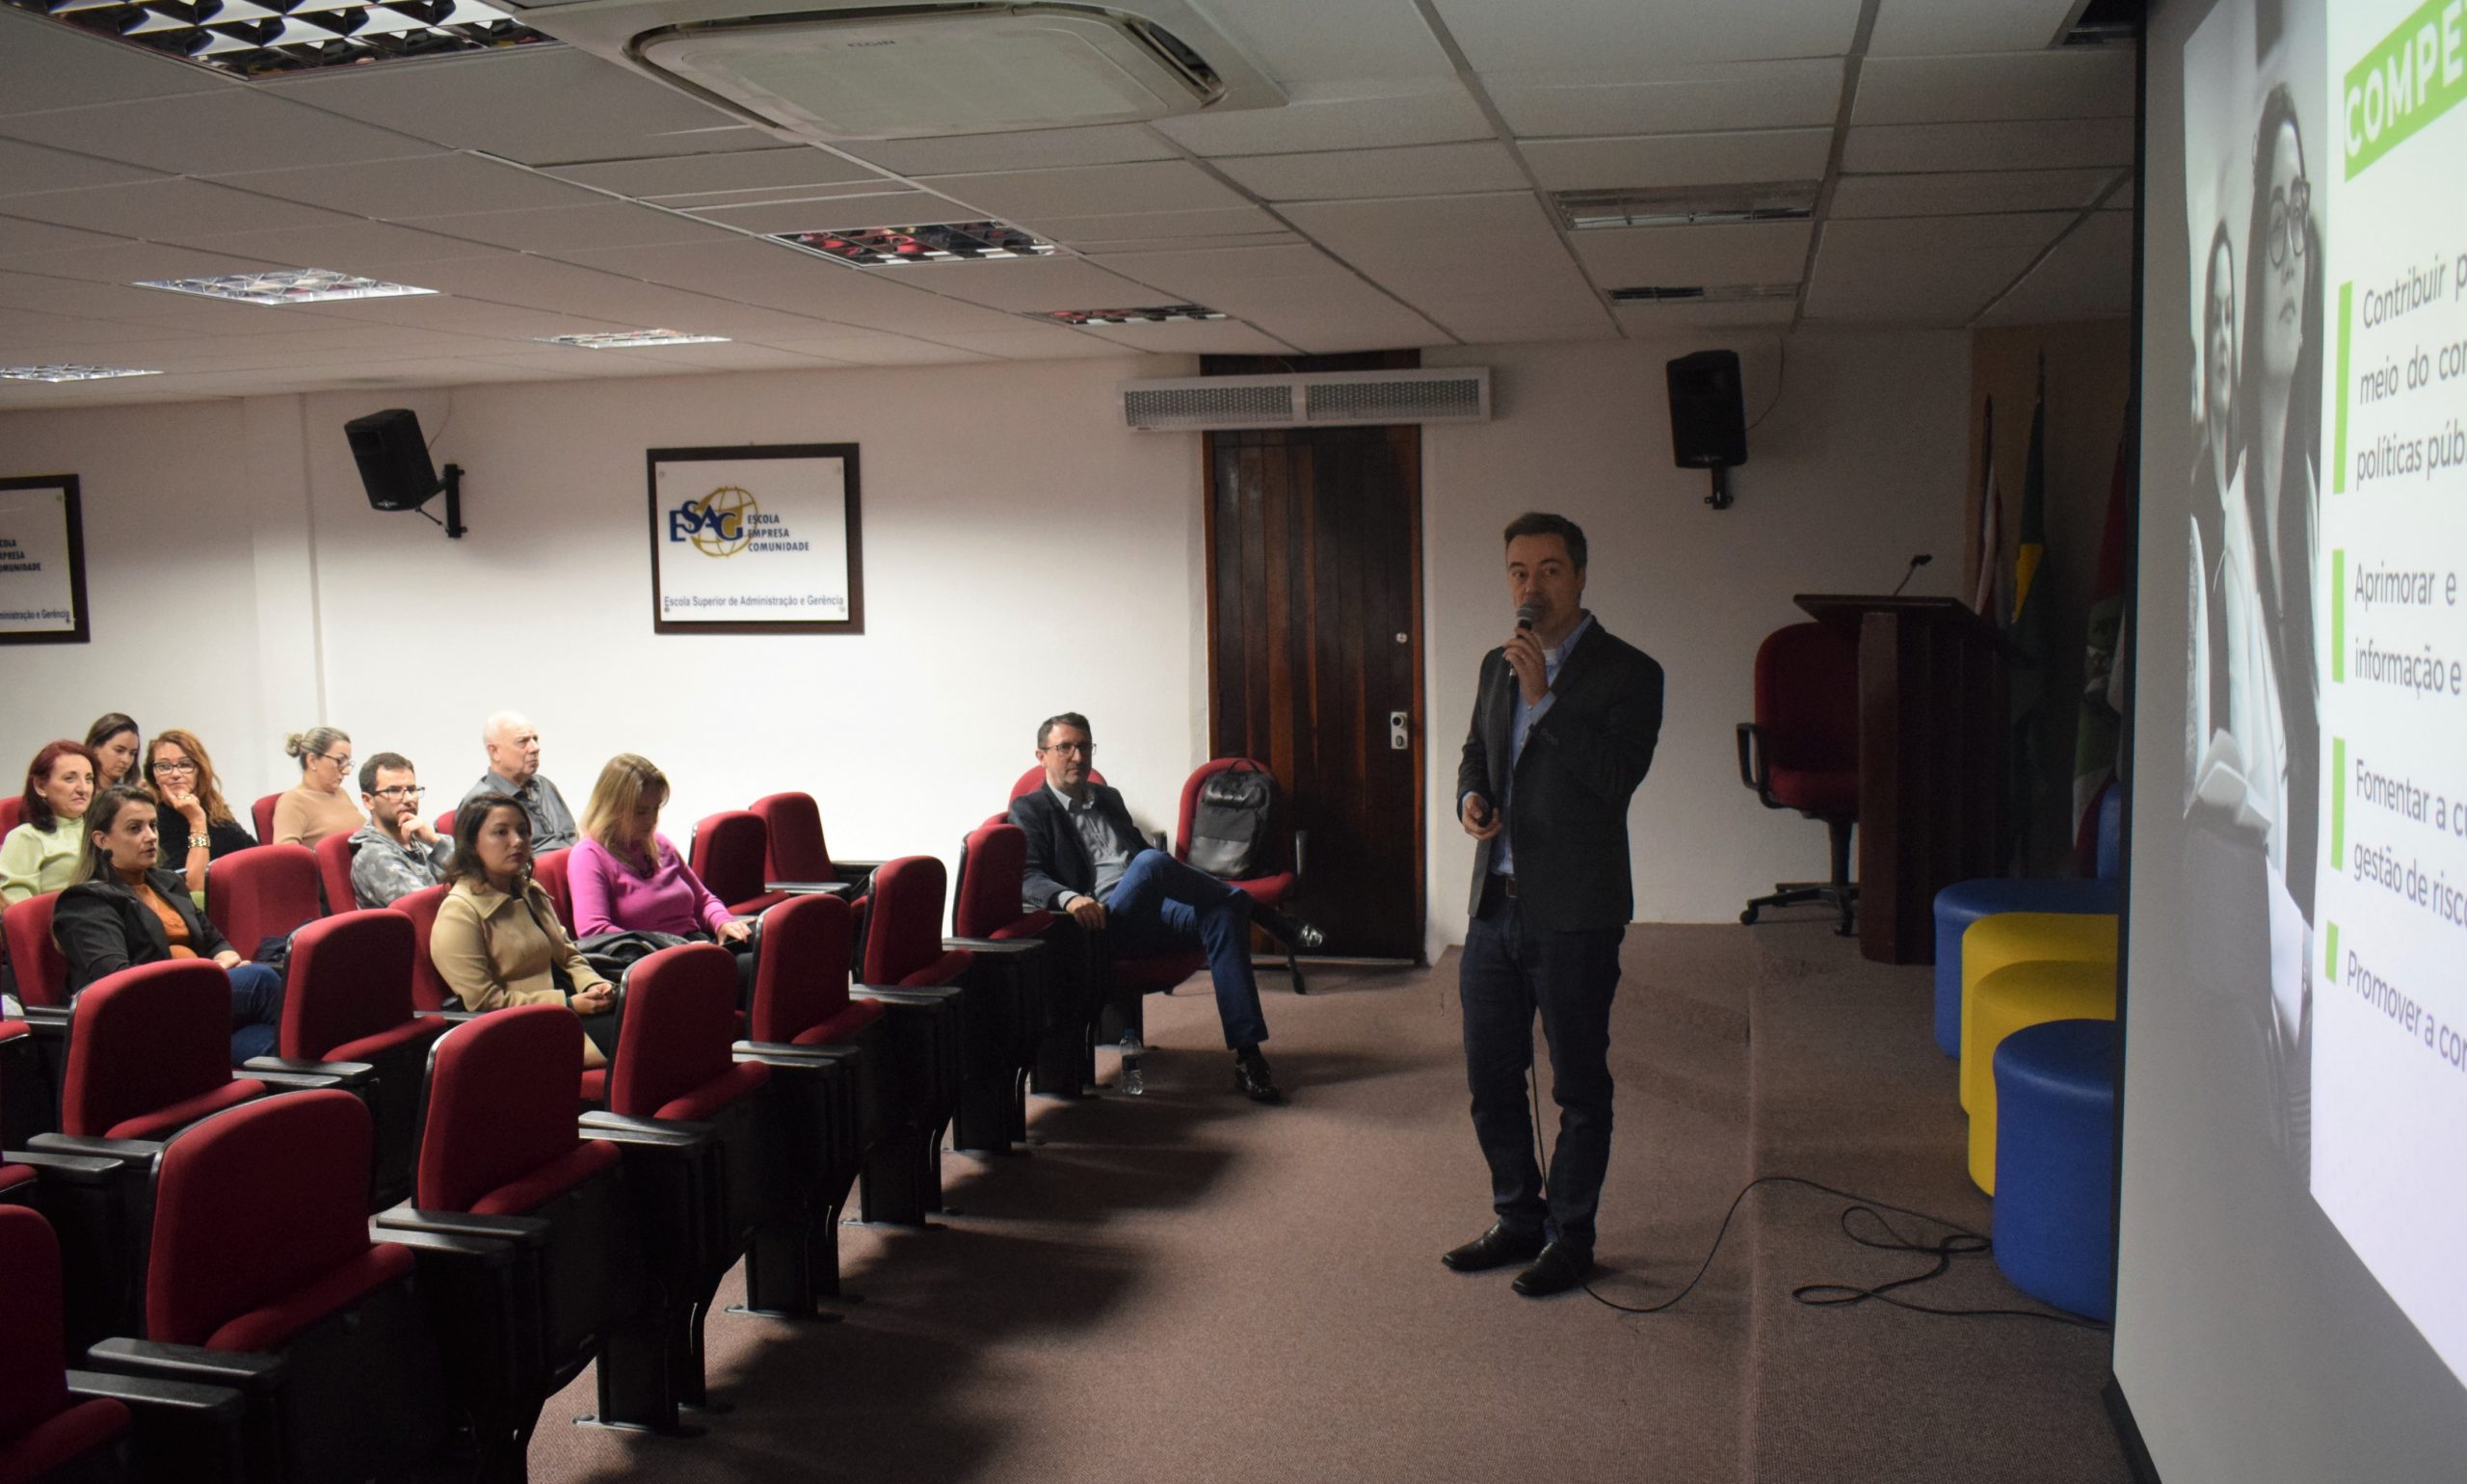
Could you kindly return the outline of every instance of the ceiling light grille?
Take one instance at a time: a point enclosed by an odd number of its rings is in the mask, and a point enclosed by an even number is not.
[[[539,343],[598,350],[693,344],[730,343],[730,337],[682,332],[662,329],[576,333],[533,338]]]
[[[1564,225],[1572,230],[1796,221],[1811,218],[1819,187],[1817,181],[1751,185],[1625,190],[1553,192],[1551,199]]]
[[[1490,414],[1490,375],[1486,367],[1155,380],[1123,384],[1126,425],[1139,431],[1235,430],[1306,425],[1329,426],[1457,423],[1486,421]]]
[[[1220,321],[1229,317],[1222,312],[1192,304],[1123,308],[1026,311],[1026,318],[1048,319],[1067,325],[1081,327],[1092,325],[1122,326],[1195,321]]]
[[[1611,303],[1623,305],[1671,303],[1731,303],[1792,299],[1798,294],[1795,284],[1754,285],[1684,286],[1657,285],[1620,287],[1609,290]]]
[[[1052,255],[1057,246],[1011,224],[989,221],[841,229],[826,229],[774,234],[774,240],[859,268],[879,268],[939,262],[1010,259]]]
[[[138,281],[132,285],[267,305],[278,305],[331,301],[434,295],[436,290],[317,269],[305,269],[199,278]]]
[[[64,363],[0,367],[0,379],[47,383],[62,383],[160,375],[160,371]]]
[[[549,39],[481,0],[4,0],[16,8],[130,44],[249,78],[391,59],[432,56],[548,42]]]

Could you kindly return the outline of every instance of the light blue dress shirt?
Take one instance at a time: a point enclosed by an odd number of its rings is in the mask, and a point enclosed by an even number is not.
[[[1532,727],[1550,710],[1556,699],[1555,694],[1547,692],[1540,702],[1526,704],[1520,682],[1511,691],[1513,708],[1510,736],[1510,753],[1502,794],[1512,795],[1515,769]],[[1554,684],[1565,655],[1591,626],[1594,620],[1588,611],[1559,646],[1545,649],[1546,683]],[[1491,867],[1493,875],[1511,875],[1514,871],[1511,839],[1514,823],[1496,839]],[[1504,812],[1508,808],[1509,800],[1505,796],[1496,804]]]

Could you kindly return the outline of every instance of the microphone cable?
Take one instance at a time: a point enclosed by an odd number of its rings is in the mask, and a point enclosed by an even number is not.
[[[1802,1284],[1790,1290],[1793,1302],[1810,1307],[1851,1307],[1870,1300],[1909,1312],[1940,1317],[2036,1319],[2105,1333],[2110,1324],[2053,1309],[1985,1308],[1942,1308],[1911,1302],[1895,1294],[1944,1276],[1957,1258],[1983,1256],[1993,1251],[1991,1238],[1949,1219],[1792,1174],[1770,1174],[1754,1177],[1735,1194],[1712,1242],[1692,1277],[1672,1295],[1649,1305],[1629,1305],[1605,1296],[1588,1278],[1579,1285],[1595,1302],[1622,1313],[1643,1315],[1670,1311],[1699,1286],[1718,1254],[1738,1210],[1750,1193],[1762,1186],[1796,1185],[1850,1202],[1838,1218],[1844,1234],[1858,1245],[1878,1251],[1924,1256],[1933,1259],[1927,1269],[1871,1286],[1827,1282]],[[1547,1193],[1550,1172],[1543,1140],[1537,1068],[1528,1056],[1527,1079],[1536,1154]],[[1932,1240],[1903,1235],[1882,1213],[1887,1211],[1942,1227],[1949,1234]],[[1882,1240],[1854,1229],[1854,1219],[1864,1215],[1885,1233]]]

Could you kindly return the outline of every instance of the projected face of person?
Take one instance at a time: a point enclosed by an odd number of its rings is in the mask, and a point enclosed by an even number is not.
[[[2236,295],[2233,252],[2223,239],[2215,244],[2210,269],[2205,315],[2205,354],[2206,365],[2204,415],[2208,436],[2214,450],[2225,454],[2232,423],[2236,391]]]
[[[2294,123],[2282,124],[2272,144],[2271,185],[2266,242],[2251,250],[2267,253],[2264,303],[2254,307],[2257,318],[2247,332],[2262,335],[2261,368],[2274,383],[2293,378],[2301,347],[2303,292],[2307,267],[2310,193],[2303,167],[2302,146]]]

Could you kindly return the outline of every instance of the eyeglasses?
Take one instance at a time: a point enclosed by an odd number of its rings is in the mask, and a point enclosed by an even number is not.
[[[2298,259],[2304,255],[2306,231],[2309,221],[2309,183],[2299,176],[2284,193],[2273,190],[2268,230],[2268,256],[2273,266],[2283,265],[2292,252]]]
[[[396,785],[374,790],[374,796],[391,799],[417,799],[423,796],[427,790],[422,786],[412,785]]]
[[[1096,744],[1090,743],[1058,743],[1048,745],[1046,751],[1092,757]]]
[[[355,759],[348,754],[337,756],[333,755],[321,754],[316,755],[322,759],[332,763],[340,770],[348,771]]]
[[[157,776],[177,774],[184,775],[196,775],[199,770],[198,764],[191,760],[182,759],[159,761],[155,763],[152,770]]]

